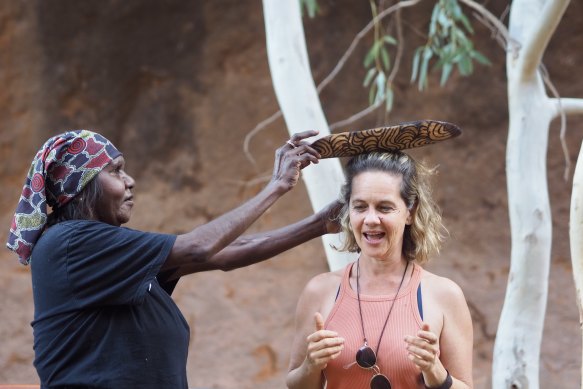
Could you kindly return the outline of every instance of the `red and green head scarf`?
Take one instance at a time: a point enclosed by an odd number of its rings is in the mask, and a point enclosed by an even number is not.
[[[97,133],[85,130],[74,130],[52,137],[40,148],[32,162],[13,218],[7,243],[8,248],[18,254],[20,263],[27,265],[30,261],[30,257],[33,247],[45,228],[47,220],[47,204],[51,207],[62,207],[82,191],[85,186],[106,166],[114,159],[121,154],[109,140]]]

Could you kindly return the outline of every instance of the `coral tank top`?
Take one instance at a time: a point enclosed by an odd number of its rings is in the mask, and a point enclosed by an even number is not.
[[[424,389],[419,369],[407,357],[406,344],[403,339],[407,335],[414,335],[420,329],[422,321],[417,304],[417,293],[423,269],[414,263],[413,274],[408,284],[402,286],[398,296],[376,295],[360,295],[365,331],[369,346],[376,352],[379,337],[388,313],[394,300],[394,306],[382,338],[377,357],[377,363],[381,373],[388,378],[393,389]],[[344,349],[338,358],[329,362],[324,372],[327,383],[326,389],[369,389],[373,372],[354,363],[347,370],[343,367],[355,362],[356,351],[363,345],[363,338],[356,291],[352,290],[349,280],[354,263],[350,263],[346,268],[342,279],[338,296],[334,306],[325,323],[325,328],[336,332],[345,339]]]

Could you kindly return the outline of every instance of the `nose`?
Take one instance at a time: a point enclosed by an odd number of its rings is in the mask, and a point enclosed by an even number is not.
[[[123,174],[123,179],[127,188],[131,189],[134,187],[135,183],[134,179],[128,174],[124,171]]]
[[[380,223],[381,219],[380,215],[378,213],[374,208],[370,208],[367,212],[365,216],[365,221],[364,219],[365,224],[376,224]]]

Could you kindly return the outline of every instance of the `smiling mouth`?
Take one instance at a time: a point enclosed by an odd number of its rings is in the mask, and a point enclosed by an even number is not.
[[[371,241],[372,242],[381,240],[385,235],[385,233],[381,232],[371,232],[367,233],[363,233],[363,235],[367,241]]]

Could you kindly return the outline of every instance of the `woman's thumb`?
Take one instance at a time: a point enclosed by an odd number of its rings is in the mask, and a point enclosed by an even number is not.
[[[325,326],[324,320],[322,316],[319,312],[316,312],[314,316],[315,320],[316,328],[317,332],[318,330],[322,330],[326,327]]]

